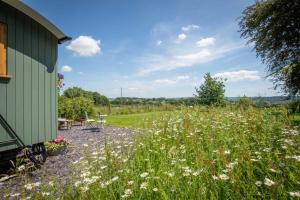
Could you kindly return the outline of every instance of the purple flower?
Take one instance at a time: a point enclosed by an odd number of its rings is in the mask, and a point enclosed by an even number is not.
[[[64,75],[60,73],[58,73],[58,78],[60,79],[64,79]]]

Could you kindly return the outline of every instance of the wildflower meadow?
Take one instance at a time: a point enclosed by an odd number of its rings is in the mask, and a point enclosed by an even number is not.
[[[68,184],[61,188],[55,180],[50,184],[42,186],[42,191],[35,194],[34,198],[59,199],[255,199],[259,198],[266,199],[282,199],[299,198],[300,184],[300,170],[299,129],[291,125],[285,109],[277,108],[262,109],[252,108],[245,110],[225,108],[214,108],[195,107],[187,108],[164,115],[152,122],[152,127],[148,129],[140,129],[136,134],[135,138],[131,139],[122,134],[122,139],[107,138],[106,143],[95,150],[86,146],[86,155],[73,163],[73,173],[72,178]],[[31,190],[34,185],[24,186],[24,197]]]

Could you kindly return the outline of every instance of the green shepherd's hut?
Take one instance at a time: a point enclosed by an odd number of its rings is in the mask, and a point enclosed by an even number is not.
[[[13,151],[18,151],[23,148],[29,149],[30,155],[40,154],[44,152],[44,147],[43,142],[53,140],[57,135],[57,99],[58,93],[56,84],[57,80],[57,72],[56,65],[58,57],[58,45],[66,41],[71,39],[44,17],[21,1],[17,0],[0,0],[0,161],[4,159]]]

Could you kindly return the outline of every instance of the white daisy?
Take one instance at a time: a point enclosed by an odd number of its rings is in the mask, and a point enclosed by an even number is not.
[[[265,177],[264,184],[264,185],[269,186],[269,187],[275,184],[275,182],[270,179],[266,178]]]

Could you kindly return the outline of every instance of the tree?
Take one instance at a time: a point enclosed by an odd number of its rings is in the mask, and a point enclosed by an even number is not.
[[[204,77],[204,83],[197,88],[196,89],[195,87],[197,95],[196,93],[195,95],[197,99],[198,103],[206,105],[223,105],[225,102],[225,89],[224,80],[220,78],[211,76],[210,73],[206,73]]]
[[[71,87],[73,88],[69,88],[65,90],[63,94],[65,94],[63,95],[69,98],[73,98],[82,96],[86,96],[85,93],[87,92],[82,89],[78,87]]]
[[[82,88],[76,87],[71,87],[73,88],[68,88],[68,89],[64,91],[64,96],[69,98],[84,97],[93,101],[94,105],[97,105],[108,106],[110,103],[107,97],[106,97],[102,95],[97,92],[93,92],[84,90]]]
[[[254,44],[254,49],[256,50],[257,56],[261,57],[263,62],[267,64],[269,73],[269,76],[274,77],[275,88],[280,87],[287,93],[291,95],[295,95],[300,92],[300,14],[300,0],[258,0],[255,4],[248,7],[244,11],[239,23],[241,30],[241,37],[248,39],[248,44]],[[287,74],[285,68],[289,68],[289,69]]]
[[[283,68],[273,80],[277,83],[275,87],[275,88],[280,87],[282,88],[284,92],[293,96],[297,96],[295,95],[299,94],[300,88],[300,64],[291,64]]]
[[[97,92],[93,92],[91,93],[92,95],[93,101],[95,105],[100,105],[105,106],[109,105],[109,101],[108,98],[102,95],[101,95]]]
[[[243,97],[239,98],[238,102],[237,103],[238,107],[242,109],[246,109],[251,107],[255,104],[254,103],[251,98],[247,97],[244,95]]]

